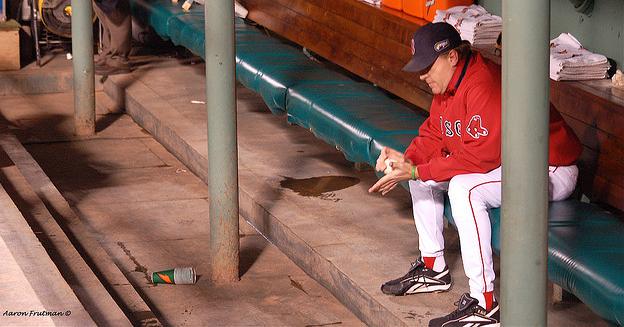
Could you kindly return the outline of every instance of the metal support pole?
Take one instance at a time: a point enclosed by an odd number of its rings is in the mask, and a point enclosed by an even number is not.
[[[550,1],[538,0],[503,0],[503,56],[502,169],[503,183],[502,187],[501,304],[502,326],[546,326],[547,292],[547,230],[548,208],[548,134],[549,112],[549,35]]]
[[[74,93],[74,113],[75,135],[91,135],[95,134],[95,91],[94,72],[93,49],[93,19],[92,2],[89,0],[83,1],[72,1],[72,8],[71,24],[72,34],[73,75]]]
[[[238,168],[236,118],[235,69],[234,0],[215,0],[205,2],[205,41],[206,87],[208,122],[209,189],[210,193],[210,237],[211,277],[214,282],[233,282],[239,279],[239,241]]]
[[[35,48],[36,60],[36,65],[41,68],[41,54],[39,40],[39,21],[38,4],[36,0],[30,0],[31,18],[31,31]]]

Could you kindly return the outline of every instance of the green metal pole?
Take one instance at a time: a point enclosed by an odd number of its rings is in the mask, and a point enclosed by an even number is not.
[[[206,70],[206,88],[208,119],[208,156],[209,160],[210,222],[210,237],[211,277],[214,282],[233,282],[239,279],[239,243],[238,170],[236,115],[235,68],[234,5],[234,0],[213,0],[205,2],[205,48]]]
[[[91,135],[95,134],[95,90],[94,73],[93,50],[93,18],[92,3],[90,0],[72,1],[72,13],[71,17],[73,68],[74,100],[74,122],[76,135]]]
[[[502,182],[501,289],[501,317],[503,326],[546,326],[547,292],[547,230],[548,208],[548,132],[549,110],[549,35],[550,1],[538,0],[503,0],[503,56],[502,169]]]

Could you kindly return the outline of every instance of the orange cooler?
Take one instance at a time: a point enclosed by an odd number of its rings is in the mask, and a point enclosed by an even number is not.
[[[398,10],[402,10],[403,6],[403,1],[405,0],[383,0],[381,1],[382,5]]]
[[[414,16],[421,18],[425,17],[424,16],[425,2],[425,0],[403,0],[403,11],[408,14]]]
[[[445,10],[452,7],[457,6],[468,6],[473,4],[475,2],[472,0],[424,0],[424,7],[423,18],[429,21],[433,21],[435,16],[436,10]]]

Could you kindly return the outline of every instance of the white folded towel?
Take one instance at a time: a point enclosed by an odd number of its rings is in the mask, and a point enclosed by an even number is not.
[[[607,59],[604,55],[593,53],[584,48],[581,44],[575,37],[568,33],[562,33],[556,38],[550,41],[550,78],[554,80],[576,80],[599,79],[605,78],[606,73],[610,66]]]
[[[483,45],[494,45],[499,34],[502,30],[502,18],[498,16],[490,14],[481,6],[475,4],[470,6],[460,6],[452,7],[446,10],[437,10],[433,22],[446,22],[454,26],[458,31],[462,39],[467,41],[474,45],[476,44]]]

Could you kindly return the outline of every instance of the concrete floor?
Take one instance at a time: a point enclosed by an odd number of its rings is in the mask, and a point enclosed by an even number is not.
[[[204,99],[203,66],[184,61],[149,58],[133,74],[109,79],[103,87],[115,98],[123,88],[126,108],[146,129],[159,131],[180,143],[169,149],[185,160],[183,165],[126,115],[109,114],[115,107],[102,93],[98,93],[98,136],[87,139],[71,137],[71,96],[67,94],[0,97],[0,113],[13,124],[14,131],[86,223],[97,232],[99,241],[163,323],[174,325],[358,325],[362,324],[326,291],[245,224],[241,223],[241,283],[227,287],[214,287],[203,275],[195,286],[150,285],[146,272],[175,266],[194,265],[202,276],[207,270],[208,223],[207,188],[191,171],[204,178],[207,149],[205,131],[205,107],[191,102]],[[403,273],[417,254],[417,237],[411,216],[408,193],[398,190],[385,197],[371,196],[365,191],[377,179],[372,172],[355,171],[342,154],[299,127],[286,125],[285,118],[271,115],[260,98],[244,88],[238,88],[239,166],[241,189],[241,213],[310,275],[319,280],[350,308],[373,324],[422,326],[432,317],[450,312],[459,295],[467,290],[467,282],[463,274],[456,231],[446,230],[447,253],[455,283],[452,292],[429,296],[387,297],[378,290],[380,284]],[[603,326],[608,325],[582,304],[573,301],[549,307],[549,326]]]
[[[308,326],[334,325],[359,326],[361,322],[338,302],[330,293],[309,277],[274,246],[270,244],[245,222],[241,221],[241,281],[231,285],[214,286],[206,276],[209,266],[208,194],[206,185],[124,114],[106,114],[107,110],[99,105],[98,134],[92,138],[77,138],[72,136],[72,95],[67,93],[52,94],[23,96],[17,95],[0,97],[0,111],[32,155],[87,225],[95,232],[98,240],[163,324],[177,326]],[[149,272],[180,266],[194,266],[200,277],[196,285],[154,285],[149,282]],[[0,325],[13,324],[0,315]],[[98,93],[98,99],[103,103],[102,94]],[[38,321],[30,321],[30,325],[38,325]]]

